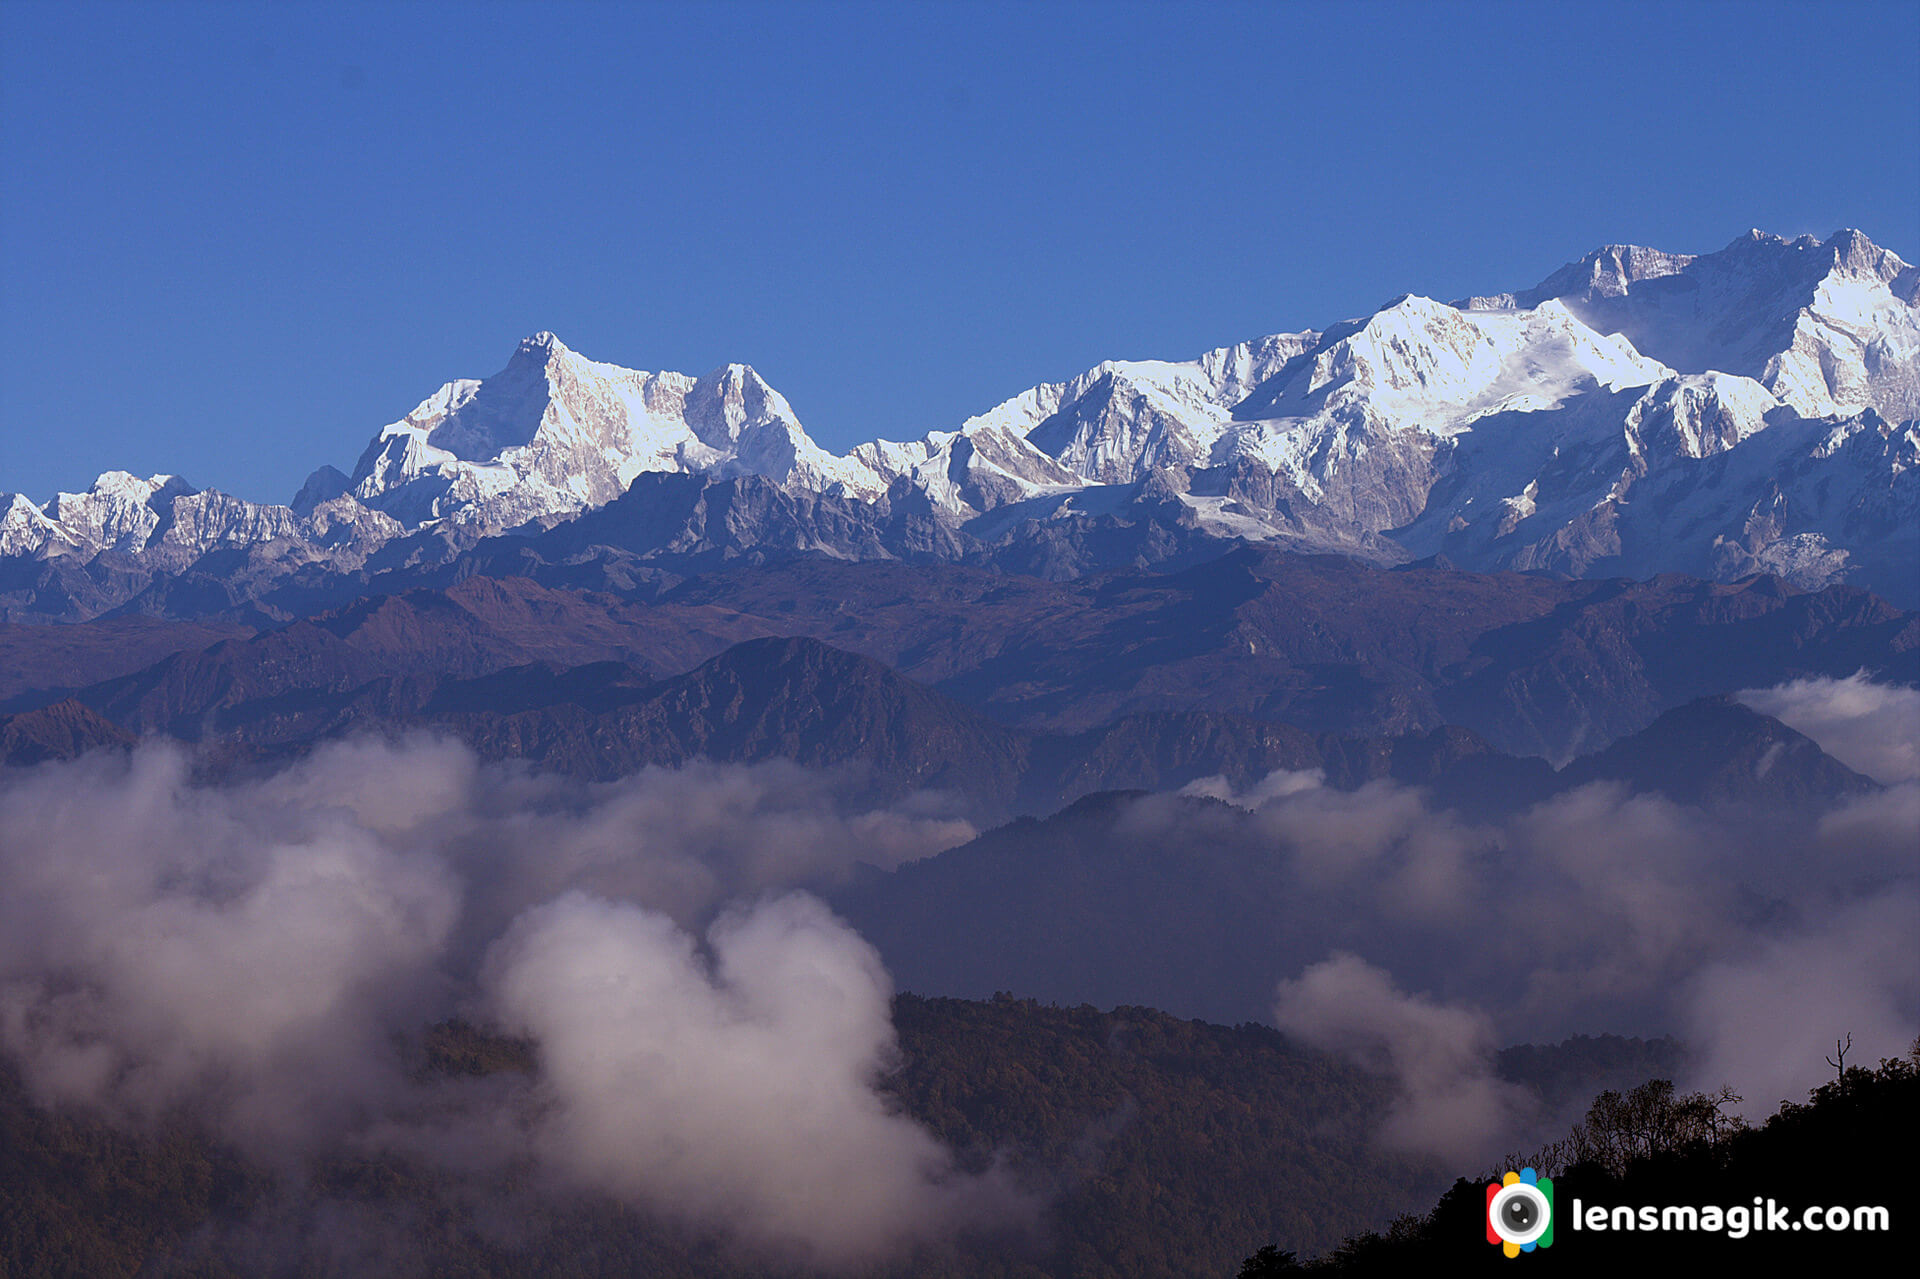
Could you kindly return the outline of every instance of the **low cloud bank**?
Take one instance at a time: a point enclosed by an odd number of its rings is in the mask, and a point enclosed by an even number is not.
[[[1504,821],[1474,825],[1433,807],[1421,791],[1382,781],[1342,794],[1312,774],[1281,773],[1241,790],[1213,778],[1187,789],[1243,807],[1252,816],[1214,837],[1244,841],[1246,859],[1280,860],[1288,887],[1270,928],[1297,967],[1282,975],[1273,1015],[1280,1028],[1395,1078],[1401,1098],[1380,1131],[1383,1142],[1451,1159],[1519,1146],[1541,1135],[1540,1116],[1493,1077],[1495,1044],[1553,1041],[1575,1032],[1676,1033],[1690,1052],[1688,1088],[1736,1087],[1754,1117],[1830,1078],[1833,1040],[1853,1034],[1853,1062],[1903,1054],[1920,1028],[1920,959],[1911,942],[1920,907],[1920,785],[1904,783],[1802,818],[1751,822],[1600,782],[1558,796]],[[1893,698],[1850,681],[1831,681],[1825,705],[1852,701],[1877,716]]]
[[[664,915],[575,892],[525,913],[495,948],[488,965],[489,1004],[511,1029],[539,1043],[544,1091],[550,1099],[534,1138],[545,1160],[582,1184],[655,1206],[706,1228],[733,1226],[773,1251],[821,1265],[864,1262],[925,1232],[929,1223],[963,1220],[983,1186],[955,1175],[948,1152],[919,1125],[889,1111],[872,1087],[895,1048],[889,1013],[891,985],[876,953],[812,897],[791,895],[728,912],[709,931],[713,961],[704,960],[691,938]]]
[[[1793,681],[1767,689],[1750,689],[1738,694],[1739,700],[1756,710],[1778,719],[1817,742],[1823,750],[1848,766],[1885,784],[1920,781],[1920,689],[1875,682],[1863,672],[1844,679],[1814,678]]]
[[[183,1108],[256,1157],[284,1166],[332,1142],[485,1166],[530,1156],[553,1180],[618,1198],[735,1241],[832,1266],[859,1263],[951,1230],[1000,1192],[986,1181],[957,1175],[934,1137],[888,1109],[875,1088],[893,1053],[889,980],[873,951],[811,896],[767,894],[933,853],[973,834],[929,795],[876,811],[850,802],[853,780],[788,764],[646,770],[618,783],[590,785],[482,763],[456,742],[336,743],[268,777],[197,786],[189,755],[168,745],[0,773],[0,1043],[35,1097],[143,1125]],[[396,1042],[457,1011],[533,1038],[541,1065],[539,1102],[511,1132],[465,1115],[409,1072]]]
[[[1702,1050],[1694,1075],[1701,1080],[1734,1080],[1746,1098],[1748,1114],[1770,1113],[1782,1100],[1803,1101],[1807,1088],[1834,1075],[1825,1060],[1837,1041],[1853,1040],[1848,1064],[1874,1066],[1881,1058],[1902,1056],[1917,1034],[1913,1011],[1920,998],[1920,979],[1914,955],[1915,922],[1920,919],[1920,893],[1909,883],[1874,896],[1821,909],[1804,926],[1754,945],[1745,954],[1703,966],[1685,988],[1683,1035]]]
[[[428,853],[390,842],[344,809],[285,806],[268,787],[209,792],[191,786],[185,754],[156,748],[34,770],[0,780],[0,1042],[20,1064],[30,1089],[45,1100],[95,1104],[124,1119],[151,1120],[190,1100],[208,1109],[221,1133],[258,1152],[284,1151],[351,1122],[357,1111],[379,1107],[401,1087],[399,1065],[384,1041],[389,1030],[429,1016],[442,997],[436,965],[459,908],[460,885],[445,863]]]
[[[1279,1028],[1393,1078],[1399,1093],[1379,1132],[1383,1143],[1393,1148],[1434,1156],[1459,1166],[1497,1154],[1506,1135],[1535,1119],[1539,1104],[1529,1091],[1496,1078],[1490,1065],[1496,1045],[1491,1018],[1473,1009],[1446,1005],[1397,989],[1388,973],[1351,954],[1339,953],[1280,985],[1274,1015]]]
[[[162,746],[0,773],[0,1046],[40,1101],[95,1107],[123,1123],[144,1124],[184,1106],[245,1151],[290,1163],[330,1142],[436,1160],[458,1177],[531,1164],[543,1184],[604,1194],[766,1254],[852,1267],[1012,1209],[993,1180],[960,1176],[930,1134],[889,1110],[875,1087],[893,1054],[888,977],[872,949],[802,889],[934,854],[974,834],[938,794],[863,806],[859,777],[780,763],[647,770],[615,783],[584,783],[481,762],[457,742],[337,742],[273,774],[200,786],[186,752]],[[1680,1033],[1694,1056],[1689,1088],[1734,1084],[1756,1115],[1830,1077],[1823,1057],[1849,1032],[1860,1063],[1903,1052],[1920,1024],[1920,960],[1910,942],[1920,907],[1920,782],[1906,781],[1799,821],[1750,823],[1597,782],[1500,822],[1472,823],[1389,781],[1341,793],[1316,773],[1280,772],[1241,790],[1214,778],[1190,788],[1245,811],[1151,796],[1132,803],[1115,836],[1170,848],[1201,841],[1215,862],[1255,867],[1279,889],[1260,927],[1274,942],[1275,1019],[1286,1031],[1393,1077],[1400,1093],[1379,1134],[1388,1145],[1463,1163],[1528,1142],[1542,1117],[1492,1071],[1493,1046],[1584,1032]],[[542,1070],[514,1105],[463,1118],[452,1088],[413,1077],[394,1041],[455,1013],[532,1038]],[[1902,694],[1835,680],[1813,703],[1843,726],[1882,714]]]

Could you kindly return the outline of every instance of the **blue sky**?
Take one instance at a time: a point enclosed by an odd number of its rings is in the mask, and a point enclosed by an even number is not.
[[[1327,325],[1410,290],[1442,298],[1526,286],[1595,245],[1620,241],[1707,252],[1754,226],[1788,235],[1855,226],[1910,259],[1920,255],[1920,5],[1904,4],[922,4],[48,5],[0,3],[0,317],[10,365],[0,384],[0,486],[41,500],[110,468],[170,472],[257,500],[286,500],[314,465],[350,466],[370,436],[448,379],[497,371],[520,336],[545,327],[597,360],[699,373],[731,359],[754,364],[827,447],[948,427],[1008,395],[1110,358],[1177,357],[1263,333]]]

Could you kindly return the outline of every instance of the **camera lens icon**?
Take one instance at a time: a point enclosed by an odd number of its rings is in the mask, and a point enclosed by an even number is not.
[[[1553,1185],[1550,1179],[1538,1176],[1534,1169],[1528,1168],[1518,1173],[1509,1172],[1502,1179],[1487,1186],[1486,1238],[1488,1243],[1500,1246],[1509,1258],[1553,1244]]]
[[[1550,1218],[1550,1207],[1545,1196],[1535,1184],[1517,1182],[1502,1188],[1496,1195],[1491,1210],[1492,1225],[1503,1241],[1521,1245],[1536,1242],[1545,1232]]]

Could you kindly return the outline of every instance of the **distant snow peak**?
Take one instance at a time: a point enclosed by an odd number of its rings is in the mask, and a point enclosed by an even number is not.
[[[1222,346],[1185,361],[1113,360],[1015,395],[952,428],[829,454],[805,432],[791,404],[749,365],[731,362],[698,377],[589,360],[546,330],[522,339],[497,374],[448,382],[373,437],[350,473],[321,466],[287,506],[261,506],[198,490],[174,476],[107,472],[83,494],[60,493],[44,505],[0,493],[0,556],[79,561],[115,554],[145,573],[178,572],[212,549],[244,549],[260,580],[310,565],[355,572],[390,541],[412,538],[389,558],[437,563],[496,533],[545,529],[621,498],[646,474],[690,475],[697,482],[754,481],[758,515],[709,520],[704,496],[685,530],[663,523],[658,544],[622,550],[644,557],[693,543],[739,554],[762,538],[842,556],[974,554],[1024,536],[1045,544],[1044,563],[1088,567],[1102,554],[1071,549],[1082,528],[1173,520],[1180,536],[1259,540],[1386,561],[1439,554],[1462,566],[1618,574],[1779,572],[1800,585],[1856,580],[1920,603],[1920,282],[1920,272],[1855,230],[1820,239],[1751,233],[1705,255],[1618,244],[1595,249],[1529,289],[1444,303],[1408,292],[1358,320]],[[836,514],[804,529],[769,524],[804,508]]]
[[[0,556],[43,557],[49,554],[71,553],[80,549],[75,537],[23,495],[0,493]]]
[[[1546,422],[1585,400],[1713,371],[1748,380],[1728,407],[1723,390],[1687,383],[1656,410],[1622,400],[1608,427],[1584,409],[1571,418],[1635,454],[1672,447],[1676,456],[1700,458],[1765,426],[1765,410],[1783,404],[1805,415],[1897,410],[1914,397],[1913,307],[1890,292],[1906,265],[1855,232],[1825,242],[1750,235],[1711,255],[1681,255],[1635,245],[1607,245],[1562,268],[1533,290],[1448,303],[1404,293],[1361,321],[1218,348],[1190,361],[1106,361],[1067,381],[1035,387],[958,426],[905,442],[875,441],[834,457],[808,438],[790,404],[746,364],[727,364],[701,377],[631,370],[584,359],[546,331],[522,340],[508,368],[486,380],[450,383],[374,441],[351,478],[353,495],[413,528],[449,523],[479,532],[565,518],[609,500],[644,472],[764,477],[782,485],[876,500],[899,483],[960,523],[1092,486],[1139,485],[1155,475],[1259,467],[1373,535],[1421,509],[1453,438],[1483,422],[1530,414],[1556,439],[1574,427]],[[302,504],[333,489],[324,475]]]
[[[92,550],[106,549],[139,551],[161,523],[165,509],[174,498],[192,495],[198,490],[176,475],[158,474],[143,479],[123,470],[102,473],[85,493],[57,493],[44,510],[48,518],[60,525],[75,545]]]
[[[787,401],[746,364],[727,364],[699,378],[672,372],[653,373],[589,360],[544,330],[521,341],[505,368],[490,378],[449,382],[402,420],[382,429],[354,468],[350,490],[357,499],[415,529],[443,523],[477,536],[526,524],[567,518],[618,497],[639,474],[654,472],[762,476],[781,484],[877,496],[885,483],[860,461],[828,455],[807,436]]]
[[[567,354],[571,352],[553,332],[542,330],[523,339],[518,346],[516,355],[539,361],[543,363],[557,355]]]
[[[1920,318],[1914,309],[1920,282],[1912,268],[1856,230],[1842,230],[1823,242],[1809,235],[1790,239],[1753,230],[1716,253],[1697,256],[1669,255],[1633,246],[1604,250],[1556,273],[1534,291],[1467,300],[1461,305],[1476,310],[1531,307],[1556,297],[1598,332],[1624,335],[1640,352],[1683,372],[1719,371],[1757,378],[1786,404],[1809,416],[1846,415],[1870,408],[1895,421],[1920,414]]]

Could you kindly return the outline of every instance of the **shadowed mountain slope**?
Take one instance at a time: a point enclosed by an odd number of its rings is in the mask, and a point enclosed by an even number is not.
[[[1682,803],[1742,805],[1757,808],[1818,808],[1838,798],[1878,791],[1878,784],[1835,760],[1809,738],[1780,722],[1726,697],[1704,698],[1666,713],[1646,729],[1569,765],[1559,776],[1567,788],[1600,779],[1621,780],[1639,792],[1657,792]]]
[[[1595,834],[1580,818],[1598,810],[1669,851],[1686,841],[1688,859],[1724,858],[1713,871],[1687,864],[1704,883],[1753,876],[1743,911],[1782,910],[1819,867],[1809,861],[1822,813],[1880,788],[1775,719],[1711,698],[1670,713],[1645,731],[1553,774],[1541,761],[1498,756],[1451,732],[1392,740],[1295,742],[1303,756],[1317,754],[1328,789],[1299,775],[1248,796],[1259,775],[1231,780],[1238,801],[1135,790],[1090,794],[1051,816],[1022,818],[934,856],[853,881],[834,900],[909,989],[967,998],[1011,988],[1062,1001],[1142,1001],[1186,1015],[1231,1020],[1267,1015],[1277,981],[1343,950],[1411,971],[1450,972],[1458,939],[1437,922],[1469,909],[1501,918],[1482,892],[1576,895],[1589,889],[1575,849]],[[1518,997],[1500,973],[1479,972],[1495,1000]],[[1621,791],[1685,805],[1625,810]],[[1563,812],[1546,803],[1561,795],[1573,806]],[[1594,783],[1609,783],[1590,795],[1569,794]]]
[[[1249,715],[1320,732],[1387,736],[1454,723],[1471,728],[1503,750],[1563,761],[1645,727],[1661,712],[1698,697],[1777,683],[1799,672],[1844,676],[1864,667],[1896,681],[1920,681],[1920,621],[1867,593],[1841,588],[1806,593],[1764,576],[1730,586],[1670,575],[1648,581],[1566,581],[1528,575],[1464,573],[1437,563],[1389,571],[1342,559],[1244,548],[1177,573],[1126,572],[1061,585],[953,569],[814,562],[709,575],[663,596],[660,608],[727,607],[877,658],[1007,723],[1043,731],[1076,733],[1141,711],[1194,710]]]
[[[1669,576],[1635,584],[1465,573],[1435,564],[1386,571],[1331,557],[1306,557],[1248,548],[1174,574],[1128,572],[1066,585],[949,567],[811,562],[727,571],[687,582],[651,604],[541,586],[524,578],[472,578],[447,588],[370,599],[272,631],[173,656],[81,691],[86,704],[129,731],[283,746],[349,726],[574,705],[573,720],[634,701],[632,682],[690,671],[741,641],[776,636],[807,638],[874,660],[1011,729],[1076,739],[1063,753],[1042,751],[1016,771],[1051,778],[1046,794],[1124,785],[1163,789],[1214,772],[1322,765],[1285,726],[1314,737],[1397,738],[1459,725],[1506,753],[1563,761],[1607,746],[1688,701],[1811,675],[1847,676],[1863,668],[1895,682],[1920,680],[1920,620],[1850,587],[1802,592],[1767,577],[1730,585]],[[762,749],[697,697],[677,704],[684,751]],[[14,628],[5,636],[36,670],[59,668],[32,646],[90,632],[87,626]],[[631,668],[596,694],[592,672],[571,676],[573,692],[537,691],[564,671],[602,661]],[[433,701],[443,683],[497,676],[460,705]],[[596,775],[653,753],[652,747],[611,753]],[[540,663],[522,690],[503,672]],[[740,689],[700,696],[742,698],[758,687],[742,673]]]
[[[23,766],[58,759],[70,759],[95,749],[131,746],[135,737],[72,698],[12,716],[0,716],[0,765]]]

